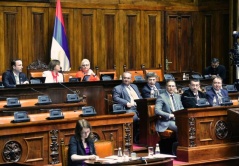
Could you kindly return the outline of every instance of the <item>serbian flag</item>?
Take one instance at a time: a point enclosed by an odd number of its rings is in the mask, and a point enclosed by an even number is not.
[[[51,60],[56,59],[60,61],[60,64],[62,68],[62,71],[69,71],[71,66],[70,63],[70,57],[67,40],[66,35],[66,33],[63,19],[61,7],[60,0],[57,0],[56,11],[55,21],[54,26],[54,32],[52,40],[51,53]]]

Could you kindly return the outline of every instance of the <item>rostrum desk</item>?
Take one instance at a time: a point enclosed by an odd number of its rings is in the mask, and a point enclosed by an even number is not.
[[[132,149],[132,141],[130,138],[132,135],[132,131],[133,113],[114,115],[103,115],[91,117],[81,117],[82,112],[79,107],[86,105],[86,102],[72,103],[61,103],[49,105],[34,106],[28,105],[26,101],[30,101],[34,104],[35,99],[22,100],[22,107],[16,108],[2,108],[3,101],[0,102],[0,116],[0,151],[2,155],[0,159],[0,163],[17,162],[35,165],[39,165],[56,164],[61,162],[60,153],[60,141],[61,137],[68,144],[70,138],[74,133],[76,121],[83,118],[89,121],[92,127],[93,134],[96,139],[107,140],[113,140],[115,147],[126,147]],[[8,114],[13,114],[14,110],[19,111],[24,110],[28,112],[31,122],[11,123],[13,116],[9,116]],[[53,108],[63,108],[64,119],[50,120],[45,119],[50,116],[47,110]]]
[[[236,108],[239,106],[220,106],[218,107],[193,108],[181,110],[174,113],[176,118],[176,124],[178,128],[178,142],[179,144],[177,150],[177,160],[191,162],[197,162],[209,160],[219,161],[228,160],[231,158],[239,158],[239,142],[233,140],[231,136],[233,131],[231,126],[227,118],[227,113],[228,109],[232,108]]]

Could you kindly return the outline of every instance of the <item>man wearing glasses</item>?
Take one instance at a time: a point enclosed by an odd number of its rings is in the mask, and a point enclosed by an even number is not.
[[[185,91],[184,92],[181,97],[181,99],[182,103],[185,108],[192,108],[196,107],[197,101],[198,100],[201,98],[206,98],[206,95],[202,92],[200,90],[200,80],[198,79],[192,79],[190,80],[189,89]]]
[[[114,87],[112,92],[113,94],[113,99],[115,103],[121,104],[125,107],[127,112],[129,113],[132,112],[134,113],[133,122],[134,140],[133,138],[134,143],[138,143],[139,129],[139,118],[137,108],[137,106],[134,100],[137,99],[141,99],[142,97],[136,85],[135,84],[131,84],[131,73],[127,72],[125,72],[123,73],[122,84],[118,85],[119,86]]]

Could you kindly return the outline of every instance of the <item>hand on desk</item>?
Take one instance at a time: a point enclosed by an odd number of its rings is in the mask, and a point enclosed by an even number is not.
[[[95,160],[99,159],[99,156],[94,155],[90,155],[89,158],[89,160]]]

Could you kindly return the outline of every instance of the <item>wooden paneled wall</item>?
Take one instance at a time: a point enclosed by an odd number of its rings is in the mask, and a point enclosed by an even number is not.
[[[165,60],[167,59],[173,63],[169,65],[169,72],[181,72],[191,70],[201,72],[209,64],[212,57],[218,57],[222,63],[229,67],[229,62],[228,51],[231,46],[228,45],[230,39],[229,34],[229,2],[225,0],[218,1],[214,0],[207,1],[203,0],[119,0],[106,0],[102,1],[96,0],[91,1],[83,0],[61,0],[63,15],[67,34],[72,66],[72,70],[77,70],[83,58],[88,58],[91,62],[91,68],[97,66],[101,69],[112,69],[115,64],[118,75],[123,72],[123,65],[126,64],[128,68],[140,68],[141,63],[148,67],[156,67],[160,64],[165,68]],[[55,14],[55,0],[20,0],[16,2],[0,1],[0,56],[2,63],[0,70],[1,73],[10,67],[10,60],[18,58],[23,59],[24,73],[29,64],[38,59],[46,63],[50,61],[50,53]]]

